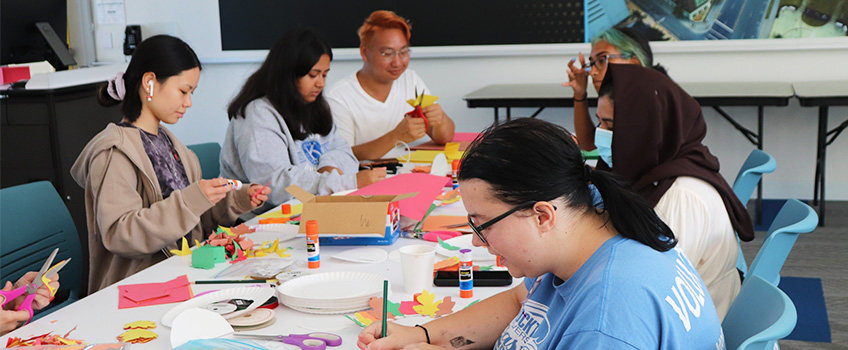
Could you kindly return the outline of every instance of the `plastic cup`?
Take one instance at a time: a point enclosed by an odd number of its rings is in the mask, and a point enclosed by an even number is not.
[[[419,293],[424,289],[432,289],[435,251],[435,246],[427,245],[410,245],[399,248],[399,252],[401,261],[404,285],[406,292],[412,294]]]

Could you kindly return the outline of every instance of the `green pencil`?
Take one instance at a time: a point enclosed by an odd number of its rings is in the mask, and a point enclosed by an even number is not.
[[[387,334],[387,298],[388,284],[388,280],[384,280],[383,290],[383,294],[382,317],[382,330],[381,337],[385,337]]]

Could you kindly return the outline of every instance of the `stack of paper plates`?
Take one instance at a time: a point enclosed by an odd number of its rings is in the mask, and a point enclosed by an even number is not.
[[[369,301],[372,297],[381,297],[384,276],[361,272],[332,272],[310,275],[296,278],[277,287],[278,297],[283,304],[293,309],[304,312],[318,314],[341,314],[364,310],[370,308]]]

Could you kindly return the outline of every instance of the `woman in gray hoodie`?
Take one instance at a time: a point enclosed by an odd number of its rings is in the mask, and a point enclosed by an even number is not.
[[[326,41],[312,29],[296,28],[289,31],[275,43],[261,67],[249,78],[227,109],[230,120],[221,155],[221,176],[257,183],[270,183],[270,187],[282,189],[294,184],[314,194],[322,195],[365,186],[385,178],[385,169],[358,171],[358,163],[349,145],[337,132],[327,103],[322,94],[333,53]],[[285,191],[274,191],[264,209],[288,201],[293,197]]]

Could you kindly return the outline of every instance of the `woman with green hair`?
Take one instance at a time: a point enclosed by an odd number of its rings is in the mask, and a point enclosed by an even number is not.
[[[635,64],[653,68],[667,75],[665,68],[658,64],[654,65],[652,52],[647,39],[631,28],[609,28],[598,35],[591,40],[592,49],[587,63],[582,53],[567,64],[569,81],[562,85],[572,87],[574,94],[574,126],[579,145],[584,150],[589,151],[595,149],[595,123],[592,119],[588,109],[587,96],[588,77],[591,76],[596,91],[598,91],[606,73],[608,63],[625,64]],[[575,66],[576,61],[580,61],[580,67]]]

